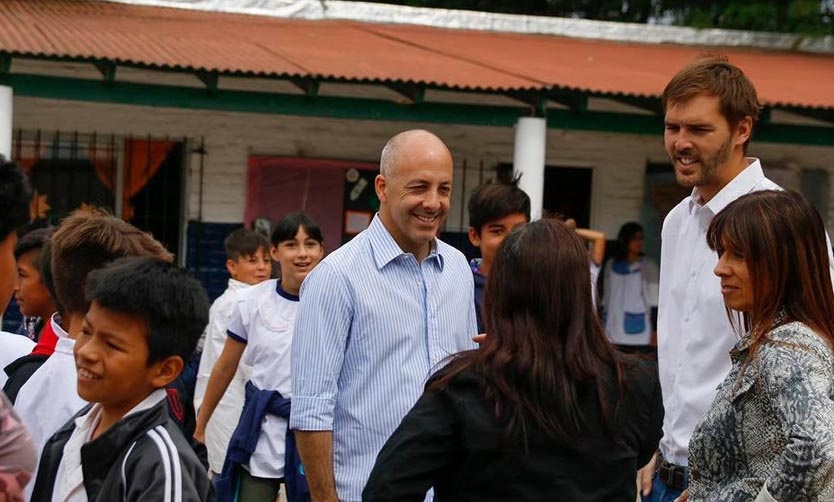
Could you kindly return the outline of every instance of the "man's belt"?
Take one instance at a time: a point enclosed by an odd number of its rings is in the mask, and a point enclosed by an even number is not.
[[[665,461],[662,457],[658,457],[657,477],[669,487],[678,490],[684,490],[688,488],[689,484],[689,468],[684,466],[678,465]]]

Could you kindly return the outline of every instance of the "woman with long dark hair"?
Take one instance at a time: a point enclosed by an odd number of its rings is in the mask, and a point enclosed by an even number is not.
[[[659,384],[653,363],[628,358],[615,351],[606,339],[593,307],[587,252],[577,234],[558,221],[541,220],[520,227],[509,234],[499,248],[485,291],[485,322],[488,334],[480,349],[459,354],[428,383],[426,391],[382,449],[363,494],[364,501],[422,500],[431,486],[438,501],[492,500],[536,501],[549,500],[592,501],[635,500],[635,473],[650,459],[660,439],[663,413]]]
[[[697,426],[689,445],[689,465],[692,472],[688,500],[755,501],[834,501],[834,300],[830,271],[830,253],[821,216],[800,193],[789,191],[762,191],[743,196],[730,204],[713,219],[707,233],[708,243],[720,256],[714,273],[720,278],[725,305],[741,339],[731,351],[732,369],[716,394],[712,407]]]

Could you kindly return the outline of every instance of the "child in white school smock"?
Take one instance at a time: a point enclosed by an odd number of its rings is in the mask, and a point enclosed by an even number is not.
[[[266,281],[241,291],[228,330],[228,339],[211,375],[197,421],[195,438],[204,440],[205,427],[219,400],[227,388],[242,357],[252,368],[243,414],[231,441],[225,464],[217,483],[218,501],[231,500],[236,496],[238,500],[274,500],[285,477],[285,453],[291,385],[290,366],[291,345],[301,283],[323,256],[323,240],[320,229],[308,215],[294,212],[284,217],[273,229],[271,255],[281,266],[281,279]],[[257,442],[250,445],[244,457],[240,457],[240,445],[246,442],[247,436]],[[285,406],[286,416],[276,410],[274,406]],[[261,427],[258,435],[252,427]]]

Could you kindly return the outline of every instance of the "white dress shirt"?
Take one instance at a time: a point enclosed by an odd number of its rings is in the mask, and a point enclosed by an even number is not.
[[[251,374],[251,367],[242,360],[225,393],[219,402],[206,426],[205,438],[210,468],[215,473],[221,472],[230,439],[238,423],[244,402],[245,384]],[[194,400],[195,411],[199,413],[211,372],[223,349],[227,338],[227,330],[237,302],[237,292],[250,285],[230,278],[227,289],[212,304],[209,315],[209,322],[206,328],[204,345],[198,369]]]
[[[729,351],[739,339],[729,322],[721,293],[720,280],[713,272],[719,258],[706,242],[706,232],[713,217],[731,202],[743,195],[755,191],[781,188],[765,177],[758,159],[747,159],[750,164],[708,202],[702,205],[697,187],[668,214],[663,224],[660,271],[658,329],[658,349],[659,369],[665,412],[661,451],[667,462],[687,466],[688,443],[696,425],[710,407],[718,386],[725,378],[731,367]]]

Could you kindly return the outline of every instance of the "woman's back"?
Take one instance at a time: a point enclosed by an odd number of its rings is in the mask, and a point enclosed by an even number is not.
[[[363,500],[421,500],[430,486],[435,486],[435,497],[437,501],[497,500],[531,501],[554,500],[587,501],[635,500],[635,471],[648,462],[660,439],[663,414],[662,401],[655,363],[635,359],[626,366],[627,389],[620,398],[617,419],[612,421],[611,433],[617,438],[613,441],[604,425],[595,384],[581,386],[577,404],[583,415],[582,430],[573,449],[555,441],[531,420],[527,421],[526,442],[507,436],[508,424],[500,422],[479,378],[471,371],[465,371],[455,376],[443,390],[425,393],[382,449],[363,495]],[[618,390],[612,371],[607,386],[611,403],[616,401]]]

